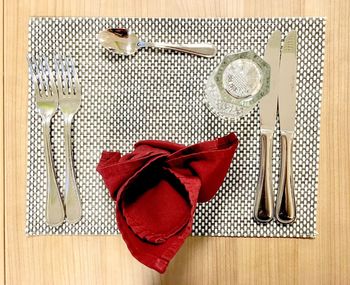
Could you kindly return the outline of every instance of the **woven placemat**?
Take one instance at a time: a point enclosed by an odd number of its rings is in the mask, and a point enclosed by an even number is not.
[[[45,222],[46,178],[41,125],[41,120],[36,109],[32,84],[29,89],[27,201],[26,231],[28,235],[51,234],[114,234],[118,232],[115,220],[115,206],[95,168],[102,150],[119,150],[123,153],[131,151],[134,143],[143,139],[163,139],[185,144],[190,144],[214,138],[235,131],[241,142],[226,179],[218,193],[210,202],[198,205],[193,226],[193,235],[226,236],[314,237],[316,233],[316,209],[319,151],[320,109],[323,75],[325,20],[317,18],[233,19],[139,19],[103,18],[31,18],[29,25],[29,53],[33,56],[48,55],[51,65],[54,54],[71,54],[76,63],[83,90],[82,107],[75,117],[73,128],[73,142],[74,162],[83,208],[83,218],[75,225],[64,224],[58,228],[49,227]],[[298,63],[296,133],[294,144],[294,175],[296,192],[297,220],[292,225],[282,226],[274,221],[266,225],[254,223],[252,212],[259,169],[259,111],[258,106],[248,115],[236,121],[227,121],[214,116],[203,104],[205,82],[208,76],[226,54],[250,49],[262,56],[269,36],[276,29],[280,29],[284,35],[293,28],[298,31]],[[102,49],[97,40],[97,32],[108,27],[126,27],[137,33],[143,40],[165,42],[209,42],[217,45],[219,52],[215,58],[209,59],[169,51],[155,50],[141,50],[137,55],[130,57],[116,56]],[[60,188],[63,194],[65,164],[62,115],[58,112],[53,119],[52,136],[54,162]],[[277,189],[279,156],[279,124],[276,123],[273,164],[274,186]]]

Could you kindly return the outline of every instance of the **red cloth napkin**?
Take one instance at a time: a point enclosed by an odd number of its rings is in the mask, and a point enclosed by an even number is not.
[[[166,270],[168,264],[190,234],[192,230],[193,216],[197,202],[205,202],[211,199],[219,189],[225,177],[238,145],[238,138],[232,133],[224,137],[186,147],[186,146],[169,142],[152,140],[137,142],[134,151],[123,156],[118,152],[103,151],[97,170],[101,175],[110,193],[116,204],[116,214],[118,227],[132,255],[142,263],[162,273]]]

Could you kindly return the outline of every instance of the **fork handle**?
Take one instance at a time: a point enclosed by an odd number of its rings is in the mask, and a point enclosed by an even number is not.
[[[50,120],[43,121],[43,130],[44,144],[45,156],[47,172],[47,190],[46,213],[46,221],[48,225],[53,226],[58,226],[62,224],[64,220],[64,210],[57,184],[53,164],[50,136]]]
[[[72,117],[65,118],[64,129],[65,146],[66,166],[65,201],[67,222],[73,224],[78,222],[81,218],[82,213],[80,200],[74,172],[72,156],[71,128]]]

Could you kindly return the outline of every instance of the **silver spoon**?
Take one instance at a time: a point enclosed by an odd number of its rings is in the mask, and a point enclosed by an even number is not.
[[[217,49],[214,45],[205,43],[197,44],[182,44],[160,43],[149,43],[139,40],[137,35],[134,33],[130,33],[127,29],[123,28],[116,28],[114,29],[108,29],[100,32],[98,36],[99,43],[108,50],[117,54],[124,55],[133,55],[141,48],[145,48],[149,47],[154,48],[168,49],[200,56],[207,57],[213,57],[217,54]]]

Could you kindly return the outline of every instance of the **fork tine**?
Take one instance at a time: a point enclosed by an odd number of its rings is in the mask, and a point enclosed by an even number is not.
[[[75,64],[71,56],[69,56],[69,59],[71,63],[71,68],[74,80],[75,89],[75,93],[76,95],[80,95],[81,90],[81,86],[75,69]]]
[[[28,56],[27,55],[27,60],[29,67],[30,74],[32,79],[33,79],[34,87],[37,91],[39,89],[38,82],[38,80],[34,72],[33,67],[33,63],[30,57]]]
[[[40,68],[40,62],[38,58],[36,58],[34,62],[34,67],[35,67],[34,71],[36,72],[36,76],[37,76],[40,94],[41,96],[45,96],[45,86],[42,75],[43,72],[42,71]]]
[[[45,94],[50,95],[49,80],[48,82],[47,70],[45,70],[43,62],[43,58],[41,57],[39,57],[38,61],[39,73],[39,77],[42,81],[42,85],[44,93],[46,91],[47,93]]]
[[[64,55],[63,64],[65,67],[66,74],[68,79],[68,85],[71,90],[72,91],[73,91],[73,85],[72,80],[71,67],[69,61],[68,63],[68,58],[65,56]],[[70,93],[75,93],[73,92]]]
[[[29,65],[31,76],[33,80],[34,84],[34,90],[35,96],[44,96],[45,94],[46,93],[42,90],[43,88],[43,86],[41,81],[40,72],[38,68],[37,62],[28,56],[27,55],[27,60]]]
[[[57,54],[55,57],[55,70],[57,81],[57,86],[59,94],[63,94],[62,83],[62,75],[60,70],[60,66],[58,56]]]
[[[47,79],[48,77],[49,84],[51,91],[51,96],[57,97],[58,96],[57,91],[56,85],[50,68],[49,66],[48,59],[46,56],[42,58],[44,61],[47,74]]]
[[[61,72],[62,79],[62,83],[63,95],[67,95],[69,94],[68,91],[69,91],[68,87],[68,83],[67,76],[64,64],[62,57],[62,55],[59,55],[59,64]]]

